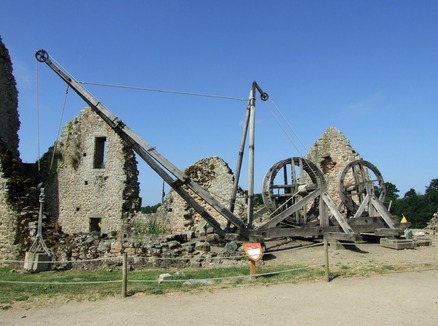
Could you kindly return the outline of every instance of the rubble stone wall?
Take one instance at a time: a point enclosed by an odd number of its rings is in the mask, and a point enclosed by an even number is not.
[[[17,169],[20,163],[18,147],[18,130],[20,125],[18,111],[18,93],[8,50],[3,43],[0,36],[0,259],[8,259],[17,257],[23,243],[17,240],[17,232],[20,227],[21,218],[25,213],[20,206],[24,183],[18,180],[25,178]]]
[[[328,194],[337,205],[339,205],[341,201],[339,194],[339,188],[338,184],[340,175],[348,163],[361,158],[358,152],[354,150],[349,141],[336,127],[329,127],[319,139],[315,143],[310,150],[306,157],[316,164],[324,174],[328,189]]]
[[[16,222],[17,222],[16,213],[13,209],[8,202],[7,189],[7,180],[4,176],[0,168],[0,259],[13,259],[18,256],[18,251],[17,244],[14,243],[15,239],[14,235],[17,227]],[[1,161],[0,164],[1,167]]]
[[[19,156],[18,145],[19,141],[18,132],[20,125],[18,110],[18,92],[16,86],[16,82],[13,73],[12,63],[10,59],[9,52],[3,43],[0,36],[0,139],[3,139],[7,147],[17,159]]]
[[[217,242],[213,234],[200,238],[193,238],[194,232],[186,232],[179,234],[173,234],[158,236],[145,236],[141,240],[127,239],[100,238],[87,234],[79,234],[72,237],[59,236],[56,244],[52,246],[54,261],[53,269],[76,268],[87,268],[107,266],[121,266],[121,253],[127,253],[129,258],[129,266],[152,268],[177,267],[193,267],[210,266],[214,264],[220,264],[221,266],[234,265],[239,262],[246,264],[247,260],[242,248],[237,242],[232,241],[224,245]]]
[[[117,233],[121,234],[125,232],[129,220],[140,207],[137,163],[133,152],[121,138],[90,108],[83,109],[80,115],[67,124],[63,129],[63,133],[56,146],[55,153],[55,163],[48,174],[47,199],[46,207],[51,219],[56,221],[65,233],[69,234],[90,232],[91,219],[100,220],[99,226],[102,234]],[[47,156],[46,162],[50,162],[53,150]]]
[[[23,255],[30,245],[30,234],[28,228],[28,223],[37,219],[38,213],[37,204],[35,170],[35,165],[31,164],[23,165],[17,160],[11,151],[7,149],[5,143],[0,138],[0,259],[14,259]]]
[[[228,208],[230,204],[234,180],[233,173],[225,161],[218,157],[211,157],[200,160],[185,170],[185,172],[190,178],[201,186],[223,205]],[[172,232],[194,231],[198,233],[203,233],[207,225],[204,219],[179,196],[175,191],[171,190],[168,194],[162,206],[159,208],[157,213],[167,224],[168,229]],[[227,225],[227,220],[197,196],[192,191],[188,190],[192,197],[205,209],[224,227]],[[234,214],[244,218],[246,213],[246,205],[244,193],[240,190],[238,192]]]

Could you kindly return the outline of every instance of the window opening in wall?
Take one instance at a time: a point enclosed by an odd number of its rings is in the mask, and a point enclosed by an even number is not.
[[[96,169],[100,169],[105,168],[106,152],[106,137],[96,137],[95,140],[94,162],[94,166],[92,166]]]
[[[101,218],[90,218],[89,227],[90,234],[91,233],[95,233],[99,235],[101,234]]]

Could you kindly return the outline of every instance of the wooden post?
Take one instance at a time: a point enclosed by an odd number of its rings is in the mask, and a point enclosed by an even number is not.
[[[253,209],[254,187],[254,162],[255,140],[255,109],[256,111],[255,102],[255,84],[253,83],[250,95],[250,99],[249,104],[250,108],[249,127],[249,141],[248,164],[248,184],[247,217],[247,224],[248,228],[252,228],[253,218]]]
[[[262,247],[260,243],[243,243],[243,247],[245,254],[249,257],[250,261],[250,276],[251,280],[255,280],[256,278],[256,262],[263,258],[263,252]]]
[[[329,266],[329,262],[328,245],[328,241],[324,236],[324,243],[325,261],[325,271],[326,281],[329,282],[330,282]]]
[[[122,270],[122,297],[126,297],[127,295],[127,288],[128,276],[127,278],[128,270],[128,264],[127,253],[125,252],[122,257],[123,257]]]
[[[256,265],[255,261],[251,260],[250,261],[250,276],[252,281],[256,280]]]

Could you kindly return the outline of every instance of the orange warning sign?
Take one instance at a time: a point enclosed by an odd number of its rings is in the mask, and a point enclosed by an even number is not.
[[[249,258],[250,260],[255,262],[260,260],[263,256],[263,252],[262,247],[260,243],[243,243],[243,248],[245,253]]]

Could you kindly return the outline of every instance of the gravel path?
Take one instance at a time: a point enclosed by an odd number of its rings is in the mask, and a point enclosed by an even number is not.
[[[25,309],[17,307],[0,312],[0,325],[196,325],[290,325],[294,324],[305,325],[432,325],[438,325],[438,270],[431,271],[396,273],[363,278],[335,279],[328,283],[320,281],[315,283],[274,285],[263,287],[259,286],[221,290],[196,294],[183,294],[156,296],[148,296],[136,295],[125,299],[115,298],[93,302],[70,303],[39,308]]]

